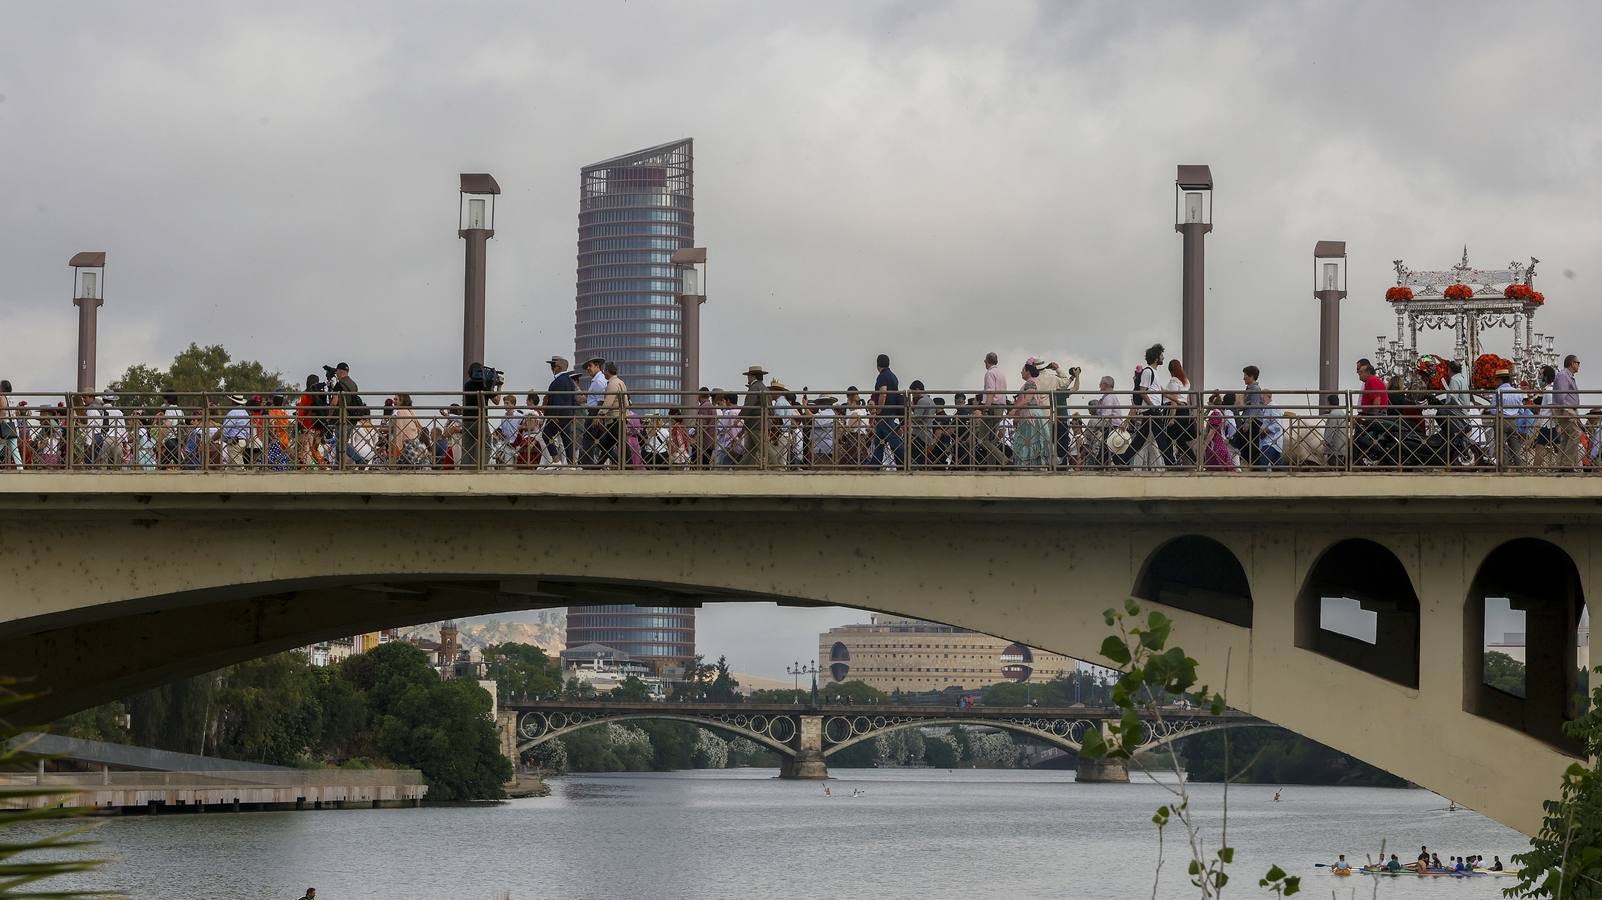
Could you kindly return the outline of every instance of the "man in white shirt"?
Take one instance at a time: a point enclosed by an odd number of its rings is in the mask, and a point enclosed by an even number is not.
[[[518,440],[523,421],[518,411],[516,398],[512,393],[502,394],[502,404],[496,429],[492,437],[493,448],[492,457],[496,466],[503,468],[511,468],[515,465]]]
[[[1007,381],[1004,373],[998,365],[998,355],[994,352],[988,352],[984,360],[985,369],[984,380],[983,404],[998,409],[1007,405],[1009,401],[1007,394]]]
[[[1504,467],[1516,468],[1524,466],[1524,438],[1517,427],[1519,417],[1525,414],[1522,392],[1512,384],[1511,370],[1503,369],[1494,373],[1499,383],[1494,394],[1493,407],[1497,415],[1497,423],[1500,433]]]
[[[830,466],[835,463],[835,441],[836,413],[833,405],[837,402],[836,397],[825,396],[814,399],[815,409],[811,434],[811,458],[814,465]]]
[[[107,393],[101,397],[102,405],[100,412],[103,437],[99,462],[109,467],[120,468],[126,465],[128,432],[126,419],[122,410],[115,405],[117,399],[113,394]]]

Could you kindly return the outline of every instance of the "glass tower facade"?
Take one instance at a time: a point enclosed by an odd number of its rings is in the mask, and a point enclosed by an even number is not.
[[[647,607],[628,605],[571,606],[568,610],[566,645],[571,648],[587,643],[599,643],[626,653],[636,661],[647,663],[660,673],[669,668],[681,668],[695,656],[695,608]]]
[[[576,363],[597,356],[617,363],[634,406],[677,406],[676,392],[695,390],[696,386],[682,384],[684,360],[678,296],[680,285],[671,261],[674,251],[694,246],[693,173],[693,140],[683,139],[592,164],[581,169],[576,292]]]

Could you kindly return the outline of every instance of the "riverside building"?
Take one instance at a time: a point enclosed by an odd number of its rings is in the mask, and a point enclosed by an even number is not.
[[[681,674],[695,654],[695,609],[679,607],[647,607],[627,605],[596,605],[568,608],[565,647],[576,648],[590,644],[597,644],[621,653],[621,657],[643,665],[656,674],[665,676]]]
[[[883,691],[928,691],[956,687],[970,690],[1008,680],[1041,682],[1074,672],[1080,664],[1076,660],[965,629],[894,616],[874,615],[869,623],[835,627],[819,636],[820,685],[856,680]]]

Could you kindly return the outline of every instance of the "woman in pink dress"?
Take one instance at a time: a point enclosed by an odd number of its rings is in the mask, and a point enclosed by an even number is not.
[[[1222,408],[1223,404],[1221,395],[1216,392],[1209,397],[1206,421],[1205,450],[1205,468],[1214,471],[1232,471],[1234,467],[1229,444],[1226,434],[1226,419]]]

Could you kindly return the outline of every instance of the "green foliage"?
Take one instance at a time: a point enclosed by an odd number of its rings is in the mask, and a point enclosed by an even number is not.
[[[388,643],[329,668],[314,667],[299,653],[279,653],[137,694],[126,702],[133,719],[133,733],[107,734],[102,723],[98,739],[129,738],[137,745],[280,765],[381,765],[419,768],[430,784],[430,800],[497,799],[511,771],[489,716],[491,697],[472,680],[441,680],[420,649],[404,643]],[[70,732],[115,718],[122,705],[109,704],[59,722],[55,730]]]
[[[833,753],[828,759],[827,763],[830,769],[857,768],[871,768],[877,765],[877,751],[876,742],[872,740],[865,740]]]
[[[924,759],[927,764],[933,767],[951,769],[956,767],[960,761],[957,750],[953,743],[945,740],[927,740],[924,747]]]
[[[180,394],[185,405],[196,405],[195,395],[202,392],[267,393],[282,390],[286,387],[281,373],[267,370],[259,361],[234,361],[222,345],[200,346],[192,342],[189,347],[177,354],[165,371],[141,363],[130,366],[121,377],[110,383],[109,389],[117,395],[123,409],[143,409],[161,407],[161,393],[170,391]]]
[[[637,676],[630,675],[621,682],[618,687],[607,695],[607,699],[619,702],[650,702],[649,686]]]
[[[820,687],[820,700],[824,703],[829,704],[850,702],[854,704],[865,703],[889,703],[889,697],[886,693],[874,688],[859,680],[852,680]]]
[[[1582,743],[1582,755],[1590,764],[1574,763],[1566,771],[1558,800],[1546,800],[1541,830],[1532,838],[1530,849],[1511,858],[1521,867],[1519,884],[1504,890],[1504,896],[1548,898],[1555,900],[1597,900],[1602,897],[1602,774],[1598,760],[1602,755],[1602,684],[1592,694],[1590,708],[1582,717],[1565,725],[1565,731]]]
[[[720,703],[733,703],[741,701],[737,692],[738,684],[737,680],[733,678],[725,656],[720,656],[712,671],[712,677],[705,690],[705,699],[711,702]]]
[[[973,759],[973,750],[971,742],[965,729],[954,725],[948,733],[952,737],[959,761],[966,761]]]
[[[549,659],[543,649],[529,644],[509,642],[489,646],[484,649],[483,654],[487,677],[496,681],[498,693],[503,701],[518,697],[555,697],[562,689],[562,675],[559,663]]]
[[[810,698],[810,688],[801,689],[761,689],[753,690],[748,698],[748,702],[755,704],[794,704],[806,705]]]
[[[1498,651],[1485,651],[1483,658],[1483,682],[1494,689],[1522,698],[1526,696],[1526,668],[1524,664],[1505,653]]]
[[[0,897],[13,898],[111,896],[103,892],[75,892],[41,891],[44,881],[64,875],[91,870],[103,864],[102,860],[60,859],[61,851],[76,851],[95,844],[86,837],[94,826],[85,824],[52,833],[41,833],[39,826],[48,821],[75,818],[81,815],[79,809],[48,805],[37,808],[23,808],[23,804],[64,798],[72,792],[25,782],[21,784],[0,784]],[[14,742],[21,730],[0,719],[0,772],[25,771],[36,768],[39,758]],[[0,715],[32,697],[14,692],[16,680],[0,677]],[[11,836],[24,829],[28,833],[15,837]]]
[[[1216,715],[1225,710],[1224,694],[1211,692],[1206,685],[1196,688],[1198,663],[1178,647],[1168,647],[1173,622],[1161,612],[1151,611],[1142,621],[1139,603],[1129,598],[1122,609],[1105,610],[1104,622],[1118,631],[1104,640],[1101,654],[1113,662],[1120,675],[1111,692],[1111,701],[1121,712],[1119,720],[1106,726],[1113,741],[1108,742],[1094,729],[1086,730],[1079,755],[1091,758],[1118,758],[1141,764],[1135,753],[1142,739],[1140,715],[1143,711],[1161,720],[1165,696],[1190,696],[1196,704]],[[1164,831],[1175,821],[1183,828],[1191,856],[1186,868],[1191,885],[1199,889],[1201,898],[1219,898],[1229,881],[1226,867],[1234,862],[1234,849],[1225,844],[1209,855],[1203,847],[1202,833],[1191,813],[1188,792],[1181,778],[1176,786],[1163,785],[1176,800],[1159,808],[1150,820],[1158,829],[1158,878],[1161,873]],[[1258,884],[1280,897],[1294,895],[1300,891],[1299,877],[1287,875],[1279,866],[1272,866]],[[1231,774],[1227,768],[1227,736],[1225,775],[1226,809],[1221,833],[1227,837],[1227,793]]]

